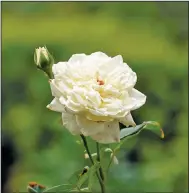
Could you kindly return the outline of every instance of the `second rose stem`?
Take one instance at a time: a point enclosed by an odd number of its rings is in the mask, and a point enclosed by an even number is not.
[[[80,135],[83,141],[84,146],[87,152],[87,154],[88,154],[92,164],[94,165],[94,162],[88,147],[87,142],[85,136],[81,135]],[[101,192],[104,193],[105,193],[105,189],[104,180],[103,181],[104,177],[102,180],[101,174],[100,176],[98,172],[96,172],[97,177],[99,181],[101,188]]]
[[[100,157],[100,151],[99,144],[100,143],[96,142],[97,152],[97,161],[100,162],[101,162]],[[104,184],[105,177],[104,179],[104,176],[103,171],[101,165],[99,169],[99,170],[101,178]]]

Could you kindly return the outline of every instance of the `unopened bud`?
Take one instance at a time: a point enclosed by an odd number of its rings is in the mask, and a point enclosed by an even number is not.
[[[52,70],[52,66],[54,62],[54,60],[52,56],[49,52],[47,48],[45,47],[40,47],[36,49],[35,50],[34,57],[34,61],[37,66],[37,68],[38,68],[46,73],[49,77],[51,80],[53,77]]]
[[[90,192],[90,189],[87,187],[85,188],[80,189],[81,192]]]
[[[88,172],[89,168],[88,166],[85,166],[79,176],[81,176]]]
[[[84,155],[85,160],[86,159],[90,158],[89,157],[89,156],[86,152]],[[97,153],[94,153],[90,155],[93,157],[97,156]]]
[[[35,182],[30,182],[28,186],[27,187],[28,193],[40,193],[44,191],[46,187],[42,185],[38,184]]]
[[[115,165],[119,164],[119,162],[116,156],[112,153],[111,152],[110,158],[112,159],[113,156],[113,162]]]
[[[107,148],[103,151],[112,153],[113,152],[111,148]]]

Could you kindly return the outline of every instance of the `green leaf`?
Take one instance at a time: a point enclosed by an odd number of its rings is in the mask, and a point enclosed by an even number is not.
[[[89,175],[89,171],[87,172],[81,176],[80,177],[76,185],[79,190],[83,184],[88,180]],[[89,170],[90,170],[90,169],[89,168]]]
[[[50,192],[48,191],[52,192],[52,190],[56,192],[57,191],[61,191],[59,190],[63,191],[67,191],[72,189],[73,185],[71,184],[60,184],[55,186],[54,186],[44,190],[43,193]]]
[[[132,137],[140,133],[143,129],[147,129],[152,131],[153,132],[157,134],[158,132],[158,136],[160,133],[160,137],[163,138],[164,138],[164,133],[159,123],[154,121],[149,121],[145,122],[141,123],[143,124],[137,125],[135,127],[131,127],[123,129],[120,132],[120,139],[121,139],[120,143],[117,144],[113,151],[114,156],[116,153],[124,143],[126,139],[127,140],[130,137]],[[107,173],[109,169],[113,159],[111,159],[108,165],[107,171]]]
[[[99,162],[95,162],[95,164],[91,167],[89,171],[89,176],[88,187],[91,191],[92,187],[92,186],[95,180],[94,175],[96,178],[95,174],[98,170],[100,167],[100,163]]]
[[[164,133],[162,129],[161,128],[159,123],[154,121],[149,121],[145,122],[141,124],[134,127],[131,127],[123,129],[120,132],[120,139],[125,139],[125,138],[133,136],[139,134],[143,129],[147,129],[152,131],[157,134],[157,133],[159,134],[160,133],[161,138],[164,138]]]
[[[78,171],[74,172],[68,180],[69,183],[75,185],[77,182],[79,178],[79,174],[81,173],[81,170],[76,170]]]
[[[166,136],[164,136],[164,132],[159,123],[154,121],[149,121],[145,123],[147,124],[143,127],[143,129],[147,129],[150,130],[158,135],[160,134],[160,136],[162,139]]]
[[[81,176],[80,177],[76,185],[79,190],[83,184],[88,180],[88,188],[91,190],[94,180],[94,176],[96,172],[97,172],[100,167],[100,163],[98,162],[94,162],[96,163],[92,166],[90,168],[86,173]]]
[[[102,160],[106,152],[104,151],[108,148],[106,147],[104,147],[100,149],[100,157]]]
[[[139,133],[141,130],[141,129],[147,124],[143,123],[139,125],[137,125],[134,127],[125,128],[120,131],[120,139],[124,139],[125,138]]]

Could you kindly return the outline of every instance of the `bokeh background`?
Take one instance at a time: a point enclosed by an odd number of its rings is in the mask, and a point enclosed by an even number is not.
[[[133,112],[133,116],[138,124],[148,120],[160,121],[166,137],[162,140],[151,132],[143,131],[135,138],[129,139],[118,154],[120,164],[111,168],[108,184],[109,192],[188,192],[188,86],[187,82],[188,76],[188,70],[187,66],[188,60],[188,7],[187,2],[2,2],[2,130],[3,153],[2,158],[3,179],[10,191],[25,191],[29,181],[36,181],[48,187],[67,182],[67,180],[74,171],[82,168],[88,163],[83,157],[83,146],[76,143],[79,138],[71,136],[60,124],[61,114],[47,110],[46,106],[52,99],[47,79],[42,72],[37,70],[33,61],[34,48],[46,45],[55,58],[55,62],[68,60],[73,53],[85,53],[89,54],[96,51],[102,51],[111,56],[121,54],[125,60],[138,75],[138,80],[136,88],[147,95],[147,102],[143,107]]]

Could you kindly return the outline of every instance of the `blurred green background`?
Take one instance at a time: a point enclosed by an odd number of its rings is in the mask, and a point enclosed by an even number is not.
[[[51,186],[64,183],[74,171],[82,168],[88,163],[83,157],[83,146],[76,143],[78,137],[74,137],[63,128],[60,123],[61,117],[59,113],[49,111],[45,108],[52,98],[47,79],[42,72],[37,70],[33,61],[34,48],[46,45],[50,52],[54,55],[56,62],[68,60],[73,53],[84,53],[89,54],[96,51],[102,51],[111,56],[121,54],[124,59],[137,74],[138,78],[136,88],[147,95],[147,102],[143,107],[133,112],[137,124],[149,120],[159,121],[164,129],[166,138],[162,140],[150,132],[143,131],[135,138],[128,140],[118,155],[120,164],[111,168],[108,184],[110,192],[188,192],[188,86],[187,82],[188,76],[188,8],[187,2],[2,2],[2,128],[2,132],[9,135],[11,139],[15,144],[19,156],[11,171],[8,186],[14,191],[26,191],[26,187],[29,181],[36,181],[47,186]]]

